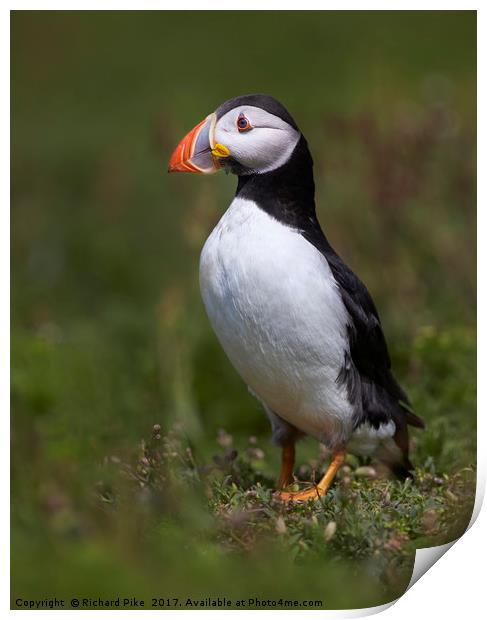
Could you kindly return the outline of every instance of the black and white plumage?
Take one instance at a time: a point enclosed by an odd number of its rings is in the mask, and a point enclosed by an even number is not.
[[[333,450],[345,445],[349,451],[382,459],[403,477],[412,469],[408,454],[408,424],[421,428],[424,424],[411,410],[408,398],[392,374],[390,360],[378,313],[366,287],[331,247],[321,228],[316,215],[314,195],[313,162],[306,140],[285,108],[273,98],[265,95],[249,95],[227,101],[200,125],[197,134],[188,134],[171,159],[170,169],[208,172],[220,166],[239,176],[235,198],[205,243],[200,259],[200,283],[203,300],[212,326],[225,352],[254,395],[262,402],[271,422],[275,442],[282,445],[292,442],[301,434],[311,435]],[[199,132],[207,132],[209,147],[205,143]],[[210,151],[214,166],[207,160]]]

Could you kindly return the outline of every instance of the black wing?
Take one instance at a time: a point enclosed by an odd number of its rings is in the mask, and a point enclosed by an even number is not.
[[[329,244],[316,219],[314,224],[302,232],[303,236],[325,256],[338,286],[350,319],[349,325],[350,355],[346,352],[343,367],[337,380],[346,383],[350,399],[355,405],[355,427],[366,421],[376,427],[393,420],[399,428],[408,424],[418,427],[424,427],[423,421],[413,413],[410,407],[409,399],[392,374],[390,357],[376,307],[365,285],[341,259]]]

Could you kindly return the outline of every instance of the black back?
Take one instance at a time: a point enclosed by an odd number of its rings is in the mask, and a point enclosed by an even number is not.
[[[234,162],[227,162],[239,176],[236,196],[251,200],[270,215],[280,222],[295,229],[326,258],[340,291],[343,302],[349,316],[348,329],[350,352],[344,351],[343,365],[336,382],[346,384],[350,401],[355,408],[355,428],[366,421],[376,428],[381,424],[394,420],[397,429],[406,431],[407,423],[419,427],[425,426],[422,420],[411,411],[408,398],[392,374],[389,354],[378,313],[370,294],[362,282],[337,254],[328,241],[317,219],[314,196],[313,161],[305,138],[302,134],[289,160],[281,167],[268,173],[258,174],[243,170],[239,174],[238,165]],[[254,95],[231,100],[219,108],[224,113],[240,104],[261,105],[263,95]],[[282,106],[272,98],[266,99],[266,109],[287,121],[291,118]],[[407,468],[409,463],[405,453],[405,460]],[[293,120],[292,127],[297,128]]]

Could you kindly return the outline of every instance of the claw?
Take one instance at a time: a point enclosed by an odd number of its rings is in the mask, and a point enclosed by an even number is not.
[[[279,492],[278,496],[282,501],[287,502],[306,502],[310,500],[317,501],[322,495],[317,487],[314,488],[297,492]]]
[[[342,449],[338,449],[334,454],[330,464],[325,474],[315,487],[305,490],[297,492],[287,492],[281,491],[278,496],[282,501],[289,502],[305,502],[309,500],[316,500],[325,495],[330,487],[337,472],[345,460],[345,451]]]

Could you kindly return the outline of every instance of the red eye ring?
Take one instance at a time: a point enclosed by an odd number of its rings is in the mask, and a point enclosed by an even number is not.
[[[248,131],[252,129],[252,126],[249,120],[242,111],[238,117],[236,123],[238,131],[241,133]]]

